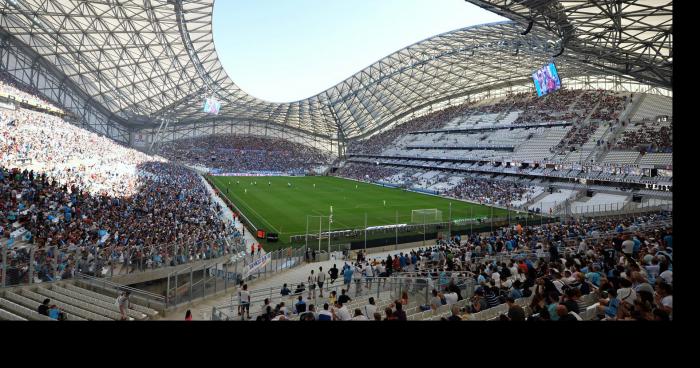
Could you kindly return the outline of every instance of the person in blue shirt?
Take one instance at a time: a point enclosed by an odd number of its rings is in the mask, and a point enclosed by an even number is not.
[[[60,311],[58,307],[54,304],[53,306],[52,304],[48,312],[49,314],[49,318],[56,320],[58,320],[60,316]]]
[[[620,301],[617,297],[617,291],[615,288],[611,288],[607,290],[608,292],[608,300],[604,299],[600,299],[599,302],[598,311],[603,313],[605,317],[610,318],[615,318],[617,314],[617,310],[619,306]]]
[[[523,295],[521,289],[522,284],[520,280],[516,280],[513,284],[512,288],[509,294],[509,296],[513,298],[514,299],[518,299],[523,297]]]
[[[672,248],[672,235],[669,231],[669,233],[663,237],[663,240],[667,247]]]
[[[344,269],[343,273],[344,283],[347,286],[348,290],[352,279],[353,271],[353,269],[349,267],[348,267]]]
[[[598,286],[600,285],[600,273],[598,272],[596,267],[594,267],[592,271],[586,274],[586,279],[590,281],[593,285]]]

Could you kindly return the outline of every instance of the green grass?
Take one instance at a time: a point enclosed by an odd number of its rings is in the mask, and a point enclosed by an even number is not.
[[[209,177],[215,184],[243,213],[258,229],[279,233],[281,242],[288,243],[291,235],[302,235],[306,233],[307,216],[328,216],[333,205],[333,219],[332,230],[353,229],[364,229],[366,213],[368,226],[391,225],[397,223],[411,223],[411,211],[418,209],[437,209],[442,211],[442,221],[448,222],[451,202],[451,219],[486,218],[507,216],[506,210],[455,200],[390,188],[333,177]],[[309,218],[309,233],[319,233],[319,218]],[[328,231],[328,219],[322,219],[323,232]],[[292,183],[292,188],[288,187],[287,183]]]

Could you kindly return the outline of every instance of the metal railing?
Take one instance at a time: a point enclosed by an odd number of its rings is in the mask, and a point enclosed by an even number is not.
[[[102,290],[108,290],[113,291],[117,295],[122,291],[129,291],[131,294],[131,298],[137,301],[143,301],[145,307],[153,307],[155,303],[157,307],[164,310],[168,308],[167,300],[164,296],[139,289],[120,284],[104,278],[100,278],[76,272],[75,279]]]
[[[121,261],[108,253],[111,247],[100,249],[96,246],[95,251],[88,254],[91,259],[83,259],[77,251],[71,253],[60,250],[55,246],[47,246],[39,249],[35,244],[15,243],[15,257],[10,256],[11,250],[3,244],[0,250],[0,287],[27,285],[71,279],[78,273],[94,277],[110,279],[116,276],[142,272],[147,272],[188,263],[219,258],[229,255],[241,248],[246,248],[245,240],[240,235],[230,234],[216,240],[216,244],[203,246],[184,242],[172,243],[158,246],[166,257],[159,263],[146,257],[133,260],[126,254]],[[75,261],[69,264],[70,255],[74,256]]]
[[[557,203],[552,209],[553,214],[559,216],[590,217],[616,215],[622,216],[661,211],[672,211],[673,207],[672,203],[663,204],[647,203],[649,202],[636,203],[631,201],[591,205],[579,204],[574,206],[573,201],[564,201],[566,202]]]
[[[341,290],[346,288],[346,294],[352,299],[347,305],[351,308],[359,308],[367,304],[369,297],[374,297],[377,307],[384,307],[396,300],[400,299],[405,291],[411,305],[428,305],[432,294],[432,289],[438,287],[438,280],[434,277],[406,277],[393,275],[389,277],[376,277],[351,280],[348,288],[340,279],[335,285],[324,285],[324,296],[321,298],[318,286],[313,292],[306,288],[302,291],[284,296],[280,294],[283,285],[249,291],[250,295],[250,317],[253,319],[264,312],[264,300],[268,299],[270,306],[274,309],[275,305],[284,302],[290,315],[294,315],[294,304],[300,295],[307,305],[313,304],[319,312],[324,303],[328,303],[328,298],[334,290],[339,298]],[[231,301],[226,304],[212,307],[211,319],[228,321],[235,320],[246,320],[247,315],[239,314],[240,303],[236,300],[238,293],[233,293]],[[471,277],[464,277],[452,276],[455,283],[459,288],[464,298],[474,292],[474,282]]]
[[[242,249],[225,262],[209,264],[194,268],[193,266],[172,272],[167,276],[165,298],[169,306],[173,306],[187,303],[223,292],[227,292],[231,288],[246,282],[265,279],[279,272],[291,269],[302,264],[305,256],[304,248],[285,248],[265,255],[269,257],[269,261],[262,266],[251,270],[249,266],[264,255],[253,255],[248,254]]]

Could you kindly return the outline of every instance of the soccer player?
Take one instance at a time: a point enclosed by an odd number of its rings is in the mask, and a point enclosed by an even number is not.
[[[268,181],[268,186],[271,186],[271,181]]]

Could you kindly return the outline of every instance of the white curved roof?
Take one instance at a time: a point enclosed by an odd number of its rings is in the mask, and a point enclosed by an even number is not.
[[[586,26],[588,21],[577,16],[589,11],[578,2],[538,1],[470,1],[516,20],[465,28],[432,37],[391,54],[329,89],[307,99],[290,103],[273,103],[252,97],[238,87],[227,75],[218,59],[213,40],[211,23],[214,0],[108,0],[104,1],[60,0],[0,0],[0,28],[33,49],[81,87],[97,103],[105,107],[125,124],[140,128],[137,117],[154,125],[162,116],[174,119],[176,124],[187,124],[205,119],[235,119],[257,121],[279,125],[326,137],[333,137],[341,130],[346,139],[364,135],[432,103],[484,90],[527,83],[533,69],[545,63],[560,50],[561,30],[550,27],[552,10],[542,11],[537,21],[543,24],[522,37],[524,13],[531,13],[524,4],[547,4],[552,9],[569,9],[577,2],[576,11],[568,13],[568,23],[577,32],[567,33],[568,46],[556,62],[563,76],[599,75],[615,72],[612,60],[618,56],[645,52],[634,45],[654,37],[644,32],[660,32],[671,23],[652,14],[630,25],[641,36],[628,42],[610,41],[611,34]],[[620,73],[623,78],[639,79],[654,85],[663,85],[665,63],[671,63],[670,35],[667,49],[661,48],[659,54],[667,57],[638,58],[638,65],[660,64],[658,70]],[[217,94],[223,103],[220,115],[214,118],[201,112],[204,96]],[[618,54],[609,53],[605,62],[591,62],[591,52],[605,50],[610,43],[617,45]],[[606,43],[591,42],[592,34],[600,35]],[[648,73],[661,74],[659,78],[646,77]],[[661,10],[671,9],[669,1]],[[564,24],[560,16],[556,24]]]

